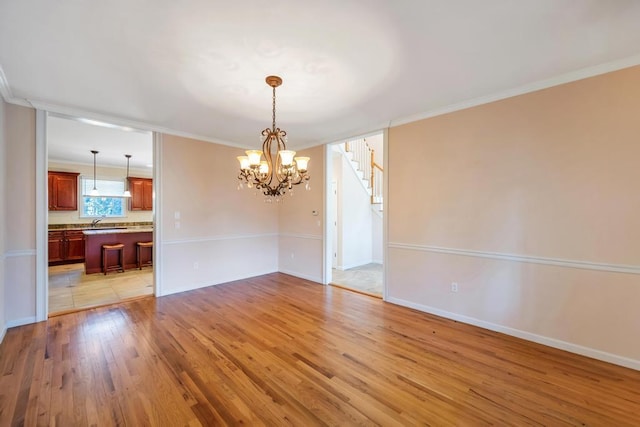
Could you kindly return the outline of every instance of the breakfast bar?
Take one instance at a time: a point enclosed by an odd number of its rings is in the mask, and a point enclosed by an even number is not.
[[[109,245],[124,244],[124,257],[123,263],[125,270],[137,268],[137,264],[136,255],[138,242],[149,242],[153,241],[153,229],[150,227],[129,227],[127,228],[93,229],[83,231],[85,238],[85,273],[89,274],[102,272],[102,245]],[[149,257],[152,255],[145,250],[145,256]]]

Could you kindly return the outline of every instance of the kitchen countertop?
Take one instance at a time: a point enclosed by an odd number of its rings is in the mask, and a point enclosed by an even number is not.
[[[131,227],[109,228],[97,228],[83,229],[83,233],[86,235],[99,235],[106,234],[127,233],[152,232],[154,228],[147,226],[135,226]]]

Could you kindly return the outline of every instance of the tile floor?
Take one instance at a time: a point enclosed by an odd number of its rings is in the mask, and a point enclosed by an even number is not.
[[[49,267],[49,315],[53,314],[114,303],[131,298],[153,294],[153,273],[151,268],[145,268],[141,270],[128,270],[123,273],[111,273],[106,276],[100,273],[87,275],[84,272],[84,264],[69,264]]]
[[[352,289],[377,296],[382,296],[383,287],[382,286],[383,268],[382,264],[372,263],[346,270],[342,270],[332,269],[332,279],[331,283],[343,287]]]

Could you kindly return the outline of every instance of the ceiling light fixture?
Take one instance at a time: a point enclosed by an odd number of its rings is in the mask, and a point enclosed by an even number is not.
[[[129,166],[130,158],[133,157],[129,154],[124,154],[127,159],[127,168],[125,184],[125,190],[123,194],[123,197],[131,197],[131,194],[129,190],[129,180],[128,182],[129,174]]]
[[[88,195],[93,196],[97,196],[100,194],[99,193],[96,186],[96,156],[99,152],[95,150],[90,150],[93,155],[93,179],[94,183],[93,188]]]
[[[240,169],[238,190],[242,188],[245,182],[248,188],[256,187],[256,191],[261,191],[266,197],[265,201],[270,202],[274,199],[279,202],[281,197],[288,191],[293,196],[293,186],[306,182],[306,189],[309,190],[309,176],[307,167],[310,157],[294,157],[297,152],[286,149],[287,135],[286,131],[276,128],[276,88],[282,84],[282,79],[277,76],[268,76],[265,80],[268,85],[272,87],[272,128],[265,128],[261,134],[262,150],[246,150],[246,156],[238,156],[237,158],[240,163]],[[263,154],[266,160],[262,160]]]

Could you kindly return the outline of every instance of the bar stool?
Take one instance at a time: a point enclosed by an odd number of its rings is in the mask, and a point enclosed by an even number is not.
[[[136,255],[136,260],[138,269],[141,270],[143,266],[152,266],[153,264],[152,260],[153,256],[153,241],[149,242],[137,242],[136,245],[137,252]],[[141,252],[141,248],[150,248],[149,255],[149,260],[142,264]]]
[[[124,244],[120,243],[116,244],[110,244],[112,245],[104,244],[102,246],[102,265],[104,274],[106,275],[108,271],[119,271],[124,272]],[[118,264],[112,265],[108,265],[108,254],[113,251],[117,251],[118,257]]]

